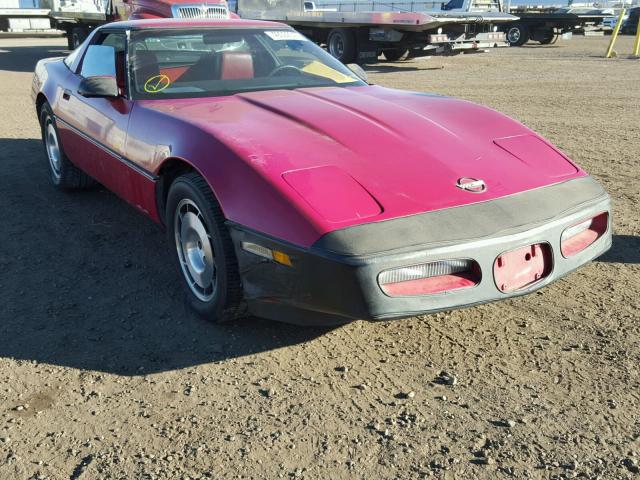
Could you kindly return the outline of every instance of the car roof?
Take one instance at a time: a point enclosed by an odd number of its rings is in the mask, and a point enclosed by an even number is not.
[[[103,28],[115,27],[136,30],[165,28],[169,29],[172,28],[213,27],[257,28],[283,28],[290,29],[291,27],[281,23],[255,20],[235,19],[187,19],[164,18],[160,19],[131,20],[115,22],[107,24]]]

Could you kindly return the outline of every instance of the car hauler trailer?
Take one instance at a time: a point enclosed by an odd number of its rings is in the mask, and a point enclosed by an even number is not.
[[[225,0],[205,0],[201,1],[187,0],[44,0],[50,3],[50,14],[53,26],[66,32],[68,43],[70,49],[76,48],[87,36],[92,29],[104,23],[120,20],[151,18],[229,18],[229,10]]]
[[[490,47],[507,46],[505,35],[496,24],[516,20],[514,16],[500,12],[443,12],[433,13],[405,11],[373,11],[375,2],[342,2],[339,10],[319,4],[317,9],[309,6],[311,2],[303,0],[238,0],[235,4],[238,15],[242,18],[276,21],[288,24],[318,44],[325,45],[330,53],[344,63],[358,62],[362,63],[375,62],[381,53],[389,60],[396,60],[406,55],[415,57],[436,54],[451,54],[466,51],[476,51]],[[364,10],[361,6],[369,6],[369,11]]]
[[[505,32],[507,40],[511,46],[521,46],[531,40],[544,44],[554,43],[560,35],[578,31],[603,24],[604,19],[611,15],[602,10],[574,9],[570,8],[554,9],[532,10],[518,8],[509,10],[520,19],[502,25],[501,29]]]
[[[425,0],[387,0],[383,1],[371,0],[316,0],[316,4],[322,8],[332,7],[338,11],[370,10],[392,12],[419,12],[439,18],[447,16],[458,17],[467,16],[469,22],[465,27],[467,36],[478,29],[484,23],[490,22],[498,26],[500,31],[505,32],[506,38],[510,45],[519,46],[531,39],[544,44],[555,41],[558,35],[602,25],[604,18],[610,15],[610,9],[572,8],[548,8],[534,11],[520,7],[510,8],[510,2],[501,0],[447,0],[443,1]],[[513,15],[509,21],[497,18],[492,20],[491,16],[499,16],[507,14]]]
[[[354,6],[351,12],[319,7],[309,0],[239,0],[232,3],[234,10],[243,18],[279,21],[291,25],[317,43],[325,45],[334,56],[346,63],[357,61],[362,63],[376,61],[380,52],[389,60],[397,60],[404,56],[421,56],[435,54],[452,54],[508,45],[503,32],[499,31],[498,24],[518,18],[498,11],[439,12],[432,14],[417,12],[388,12],[362,11]],[[112,21],[132,18],[227,18],[231,14],[225,0],[207,0],[203,3],[195,3],[191,0],[44,0],[49,3],[53,27],[66,32],[69,48],[76,48],[96,26]]]

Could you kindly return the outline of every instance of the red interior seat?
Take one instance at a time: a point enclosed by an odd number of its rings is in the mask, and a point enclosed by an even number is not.
[[[145,83],[151,78],[160,74],[160,71],[156,54],[152,51],[144,50],[136,50],[136,51],[133,57],[133,71],[135,80],[139,90],[143,90]]]
[[[220,71],[220,60],[218,55],[215,52],[211,52],[201,55],[197,62],[192,65],[182,74],[177,78],[182,82],[191,82],[208,81],[217,79]]]
[[[221,62],[221,73],[220,80],[249,79],[254,77],[253,59],[251,53],[227,51],[222,53]]]

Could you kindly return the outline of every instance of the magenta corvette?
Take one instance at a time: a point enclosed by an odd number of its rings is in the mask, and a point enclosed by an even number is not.
[[[51,179],[61,189],[84,188],[97,181],[166,228],[169,245],[190,303],[197,312],[217,322],[249,313],[292,323],[335,324],[357,319],[386,319],[467,306],[525,294],[549,284],[606,251],[611,245],[610,198],[601,186],[549,142],[517,122],[493,110],[461,100],[368,85],[357,67],[346,67],[297,32],[282,24],[239,20],[198,21],[144,20],[109,24],[95,30],[82,46],[65,58],[40,60],[33,79],[33,92]]]

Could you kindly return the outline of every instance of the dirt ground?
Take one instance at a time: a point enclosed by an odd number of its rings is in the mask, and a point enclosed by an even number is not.
[[[104,189],[68,194],[55,191],[49,182],[29,90],[36,59],[64,53],[60,39],[0,39],[0,343],[0,479],[46,479],[355,478],[367,479],[460,478],[640,478],[640,183],[640,61],[623,58],[603,60],[607,38],[577,38],[552,46],[503,49],[491,53],[378,65],[369,69],[371,80],[382,85],[464,97],[508,113],[549,138],[604,184],[614,200],[614,243],[611,252],[577,272],[531,296],[453,312],[380,323],[357,322],[340,328],[303,328],[255,319],[224,326],[209,325],[186,310],[177,277],[168,262],[164,237],[155,225]],[[624,37],[617,49],[621,55],[631,51],[632,38]]]

